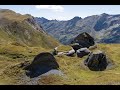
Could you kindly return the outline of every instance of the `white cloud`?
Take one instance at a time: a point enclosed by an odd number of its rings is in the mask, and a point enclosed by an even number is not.
[[[58,5],[36,5],[35,7],[38,9],[45,9],[54,11],[59,12],[63,12],[64,8],[62,6]]]

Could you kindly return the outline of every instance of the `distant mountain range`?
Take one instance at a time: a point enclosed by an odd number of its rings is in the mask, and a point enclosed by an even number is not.
[[[87,32],[88,33],[92,36],[93,36],[96,41],[96,42],[107,43],[120,43],[120,15],[111,15],[104,13],[100,15],[94,15],[83,18],[77,16],[70,20],[63,21],[53,20],[49,20],[43,17],[40,18],[38,17],[35,18],[38,23],[38,24],[42,26],[45,32],[46,32],[57,39],[62,43],[65,44],[69,44],[73,38],[74,38],[78,35],[83,32]]]
[[[48,47],[54,47],[60,44],[59,43],[56,39],[58,39],[61,43],[65,44],[69,44],[75,37],[84,32],[86,32],[93,36],[96,41],[96,42],[107,43],[120,43],[120,15],[111,15],[104,13],[100,15],[96,15],[85,17],[87,18],[82,18],[77,16],[70,20],[63,21],[55,20],[49,20],[43,17],[39,18],[40,17],[34,17],[28,14],[24,15],[22,15],[11,10],[7,9],[0,9],[0,43],[18,43],[30,46],[35,46]]]
[[[5,9],[0,9],[0,44],[5,43],[5,44],[9,43],[14,44],[20,44],[30,46],[39,46],[43,48],[53,48],[59,45],[59,42],[52,37],[50,36],[45,32],[44,31],[40,24],[38,26],[38,24],[33,16],[29,15],[30,14],[22,15],[11,10]]]

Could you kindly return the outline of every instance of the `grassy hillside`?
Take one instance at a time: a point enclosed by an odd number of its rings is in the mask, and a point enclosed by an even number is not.
[[[66,55],[60,56],[56,56],[57,61],[60,67],[59,69],[64,73],[64,76],[62,77],[54,75],[44,76],[39,80],[40,83],[50,85],[88,85],[119,85],[120,83],[120,53],[119,48],[120,50],[120,44],[99,44],[97,49],[104,51],[111,60],[113,61],[115,65],[111,68],[104,71],[91,71],[86,67],[83,64],[83,60],[84,60],[88,57],[86,56],[82,58],[72,57],[64,56]],[[20,68],[16,67],[12,67],[17,65],[20,63],[29,60],[27,61],[32,61],[35,55],[36,55],[41,52],[45,51],[47,50],[46,49],[38,47],[28,47],[20,46],[10,45],[8,46],[0,46],[2,47],[0,51],[0,84],[19,84],[19,82],[21,82],[23,83],[20,78],[24,72],[25,71]],[[61,48],[63,49],[67,50],[67,46]],[[46,51],[51,51],[51,49],[49,49]],[[69,50],[69,47],[68,48]],[[4,52],[5,51],[7,52]]]
[[[18,69],[14,68],[14,66],[23,62],[27,60],[28,61],[32,61],[36,55],[42,52],[48,51],[54,48],[59,45],[59,42],[52,37],[48,35],[48,34],[44,32],[41,26],[39,26],[31,15],[22,15],[13,11],[6,9],[0,9],[0,84],[15,84],[19,77],[20,77],[18,73],[19,73],[21,69]]]
[[[9,20],[18,21],[23,21],[25,19],[31,17],[28,15],[22,15],[11,10],[7,9],[1,9],[0,12],[0,16]]]
[[[15,44],[0,44],[0,85],[3,84],[16,84],[18,81],[21,75],[20,73],[22,70],[22,74],[23,72],[22,68],[19,68],[19,69],[15,67],[15,68],[13,67],[25,61],[29,61],[31,62],[34,58],[35,56],[41,52],[45,52],[47,50],[47,51],[51,51],[51,49],[46,49],[41,47],[32,47],[26,46]]]
[[[67,76],[67,78],[62,81],[64,84],[77,85],[81,85],[85,84],[90,85],[96,85],[96,84],[100,85],[104,84],[102,85],[115,84],[120,84],[120,77],[119,79],[120,71],[120,51],[118,51],[120,48],[120,44],[99,44],[97,49],[104,51],[108,57],[112,60],[115,65],[112,68],[105,71],[101,71],[95,72],[96,71],[91,71],[86,67],[83,65],[83,60],[84,60],[88,57],[86,56],[81,59],[76,57],[69,58],[71,57],[64,56],[60,57],[56,57],[58,61],[59,65],[60,63],[60,68]]]
[[[45,48],[53,48],[57,46],[59,44],[57,40],[54,39],[43,31],[42,27],[39,26],[31,15],[22,15],[14,12],[14,11],[3,9],[4,10],[0,10],[0,43],[3,44],[1,43],[7,44],[12,43],[16,43],[28,46],[39,46]]]

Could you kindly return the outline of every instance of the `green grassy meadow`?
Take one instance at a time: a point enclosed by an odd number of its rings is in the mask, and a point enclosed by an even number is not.
[[[120,44],[98,44],[97,48],[92,50],[93,51],[97,49],[97,50],[101,50],[105,52],[108,57],[113,61],[114,65],[113,67],[104,71],[91,71],[86,67],[84,66],[83,61],[88,57],[86,56],[82,57],[84,58],[78,58],[77,56],[73,57],[69,57],[64,55],[59,56],[55,56],[56,60],[58,63],[60,67],[59,68],[64,74],[64,76],[62,77],[54,75],[46,76],[45,78],[45,76],[40,79],[39,82],[41,82],[45,85],[120,85],[120,50]],[[35,56],[41,52],[49,52],[53,49],[47,49],[39,47],[33,47],[25,46],[10,44],[6,45],[0,44],[0,83],[2,85],[7,85],[5,84],[11,85],[11,84],[13,85],[20,81],[19,77],[24,73],[24,70],[21,68],[12,68],[15,66],[25,61],[29,61],[31,62],[34,58]],[[71,48],[68,46],[62,46],[62,50],[68,50]]]

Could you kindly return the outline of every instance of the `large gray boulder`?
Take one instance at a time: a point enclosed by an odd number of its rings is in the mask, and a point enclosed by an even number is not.
[[[82,49],[78,49],[76,53],[77,53],[77,56],[81,58],[86,55],[88,55],[91,51],[89,49],[85,48],[80,48]]]
[[[32,77],[36,77],[40,75],[49,71],[50,70],[54,69],[58,69],[59,67],[58,62],[57,64],[56,60],[53,55],[48,52],[45,52],[38,54],[34,59],[30,65],[25,68],[25,70],[27,70],[26,74],[32,78]]]
[[[90,70],[95,71],[103,71],[107,68],[108,62],[107,58],[106,57],[105,53],[102,53],[104,52],[97,50],[99,51],[97,51],[90,53],[90,54],[86,60],[85,59],[84,63]]]

